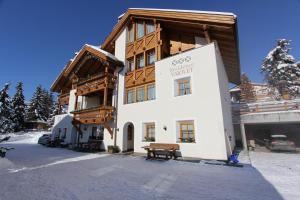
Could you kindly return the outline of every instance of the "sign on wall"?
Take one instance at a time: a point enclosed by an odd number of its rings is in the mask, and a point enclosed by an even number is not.
[[[179,58],[171,60],[171,65],[170,72],[172,77],[185,75],[188,74],[192,73],[192,71],[194,63],[192,61],[192,57],[190,56],[187,56]]]

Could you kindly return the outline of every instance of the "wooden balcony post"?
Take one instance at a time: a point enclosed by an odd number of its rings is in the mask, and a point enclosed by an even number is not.
[[[107,87],[105,87],[104,92],[104,96],[103,105],[106,106],[107,106]]]
[[[74,110],[77,110],[78,104],[78,96],[76,92],[75,95],[75,105]]]
[[[205,37],[205,39],[206,39],[208,44],[211,43],[211,39],[209,34],[208,27],[209,26],[205,25],[204,24],[203,29]]]

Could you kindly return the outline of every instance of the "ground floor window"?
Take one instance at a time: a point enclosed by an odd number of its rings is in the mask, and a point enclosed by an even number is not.
[[[179,135],[177,142],[186,143],[194,143],[195,141],[195,134],[194,125],[194,121],[190,120],[192,121],[180,121],[177,123],[178,129],[178,137]]]
[[[63,139],[67,138],[66,137],[67,132],[67,128],[64,128],[62,138]]]
[[[143,141],[148,142],[154,142],[155,140],[155,123],[146,123],[144,124],[143,137]]]

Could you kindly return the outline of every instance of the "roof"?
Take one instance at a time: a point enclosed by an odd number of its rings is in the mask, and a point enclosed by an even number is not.
[[[107,60],[121,66],[122,64],[122,62],[115,57],[115,56],[108,52],[104,50],[99,47],[87,44],[85,44],[80,50],[80,51],[75,53],[75,56],[71,59],[69,61],[63,69],[60,74],[56,79],[51,86],[51,91],[57,91],[57,87],[61,80],[66,79],[69,74],[76,65],[85,52],[89,52],[100,58]]]
[[[205,27],[209,27],[209,30],[212,40],[216,40],[218,43],[226,70],[230,82],[237,84],[241,83],[240,82],[240,69],[239,50],[237,26],[237,17],[235,14],[227,12],[200,11],[196,10],[184,10],[166,9],[144,8],[129,8],[126,12],[118,17],[118,22],[113,28],[109,35],[105,39],[101,46],[101,48],[113,53],[114,47],[114,43],[117,38],[127,25],[132,18],[153,19],[163,22],[171,22],[175,23],[188,24],[199,27],[200,32]]]

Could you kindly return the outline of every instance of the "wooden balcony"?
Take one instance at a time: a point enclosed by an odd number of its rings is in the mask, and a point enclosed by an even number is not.
[[[114,114],[115,108],[111,106],[97,106],[99,107],[87,108],[89,109],[76,110],[70,113],[74,114],[74,116],[73,118],[83,124],[102,124],[107,122],[113,120],[113,116]]]
[[[64,94],[60,94],[58,97],[59,106],[60,105],[65,105],[69,103],[69,95],[70,97],[69,93],[62,93]]]
[[[117,77],[111,74],[98,74],[100,75],[93,76],[87,79],[81,79],[77,84],[77,88],[76,95],[79,96],[85,95],[91,93],[108,88],[114,89],[115,82],[117,78]]]

